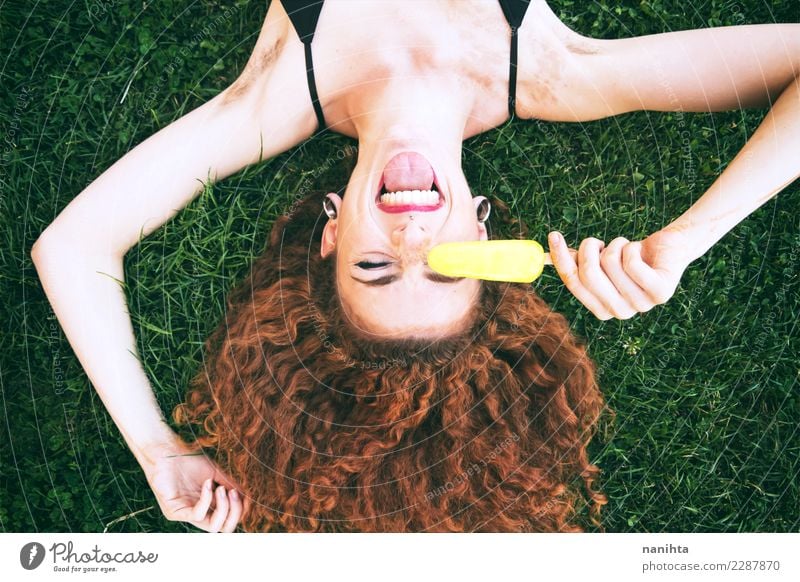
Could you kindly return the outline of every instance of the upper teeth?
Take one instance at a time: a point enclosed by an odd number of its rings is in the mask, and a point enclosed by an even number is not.
[[[382,194],[380,198],[381,203],[388,205],[399,204],[434,205],[439,202],[439,192],[430,190],[406,190]]]

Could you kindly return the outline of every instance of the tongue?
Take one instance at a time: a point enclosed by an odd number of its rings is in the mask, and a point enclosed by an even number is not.
[[[404,152],[393,157],[387,164],[383,173],[385,191],[393,192],[405,190],[430,190],[434,181],[433,170],[429,162],[422,155],[412,152]]]

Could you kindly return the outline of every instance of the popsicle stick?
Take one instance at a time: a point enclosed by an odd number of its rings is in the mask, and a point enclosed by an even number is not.
[[[549,252],[545,252],[543,260],[544,265],[553,265],[552,258]],[[578,252],[576,249],[569,248],[568,250],[572,258],[575,260],[577,256]]]

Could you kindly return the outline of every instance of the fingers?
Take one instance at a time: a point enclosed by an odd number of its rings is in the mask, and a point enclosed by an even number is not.
[[[243,512],[243,503],[239,494],[234,488],[229,493],[229,499],[230,507],[228,515],[220,531],[226,533],[230,533],[234,531]]]
[[[213,485],[212,481],[209,477],[203,484],[199,500],[197,502],[192,510],[192,520],[198,522],[203,521],[210,507],[213,497],[212,485]]]
[[[623,255],[627,252],[630,256],[630,252],[625,250],[632,243],[622,236],[611,241],[600,257],[600,263],[604,272],[621,296],[625,298],[626,302],[636,312],[645,312],[651,309],[655,304],[647,294],[626,271],[623,265]]]
[[[588,238],[582,241],[576,257],[570,255],[563,237],[554,231],[550,236],[550,252],[553,262],[564,284],[582,304],[601,320],[607,320],[613,318],[628,319],[639,313],[648,311],[656,304],[664,303],[675,289],[665,289],[665,283],[654,269],[644,262],[641,256],[641,243],[629,241],[623,237],[618,237],[606,246],[604,242],[595,238]]]
[[[229,503],[227,492],[224,486],[220,485],[215,492],[216,508],[209,520],[209,527],[208,531],[214,533],[219,532],[225,522],[227,515],[228,517]]]
[[[220,485],[213,489],[213,479],[207,479],[204,483],[199,500],[192,509],[190,522],[199,528],[212,533],[221,532],[234,532],[244,511],[245,505],[240,495],[236,489],[227,490],[224,485]],[[212,500],[214,505],[213,511],[208,515],[211,508]]]
[[[215,480],[224,485],[228,493],[229,512],[220,530],[222,532],[233,532],[238,524],[241,518],[246,512],[249,506],[249,499],[241,494],[241,487],[224,472],[216,470],[214,476]]]
[[[584,287],[593,295],[602,306],[603,313],[621,319],[628,319],[638,313],[621,294],[611,281],[601,265],[601,253],[605,254],[605,243],[595,238],[586,238],[579,247],[579,274]]]
[[[570,254],[565,241],[560,233],[551,233],[549,238],[550,242],[550,253],[555,267],[565,285],[574,296],[597,317],[604,320],[612,317],[604,307],[583,284],[576,260],[579,256]]]
[[[561,233],[554,232],[549,235],[550,253],[555,267],[565,285],[572,294],[597,317],[602,320],[610,319],[612,315],[599,299],[585,287],[582,281],[578,266],[569,251]],[[581,248],[577,254],[580,261]],[[588,249],[583,249],[585,255]]]
[[[659,276],[643,259],[641,255],[641,242],[629,243],[623,250],[622,255],[622,263],[625,270],[630,276],[642,289],[646,290],[647,297],[655,304],[664,304],[672,295],[675,289],[667,287]]]

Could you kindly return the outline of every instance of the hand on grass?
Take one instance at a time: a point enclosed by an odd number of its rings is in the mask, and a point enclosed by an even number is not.
[[[680,231],[662,229],[640,241],[630,241],[622,237],[615,238],[607,245],[597,238],[588,238],[582,241],[577,252],[569,250],[561,233],[553,232],[549,235],[550,253],[555,267],[565,285],[582,304],[601,320],[607,320],[613,318],[628,319],[636,314],[648,311],[656,305],[665,303],[674,293],[683,273],[690,262],[688,240]]]
[[[162,512],[169,521],[185,521],[207,532],[233,532],[241,517],[249,510],[250,503],[230,477],[225,474],[201,452],[192,449],[183,443],[177,441],[148,451],[148,460],[141,463],[147,480],[155,495]]]

